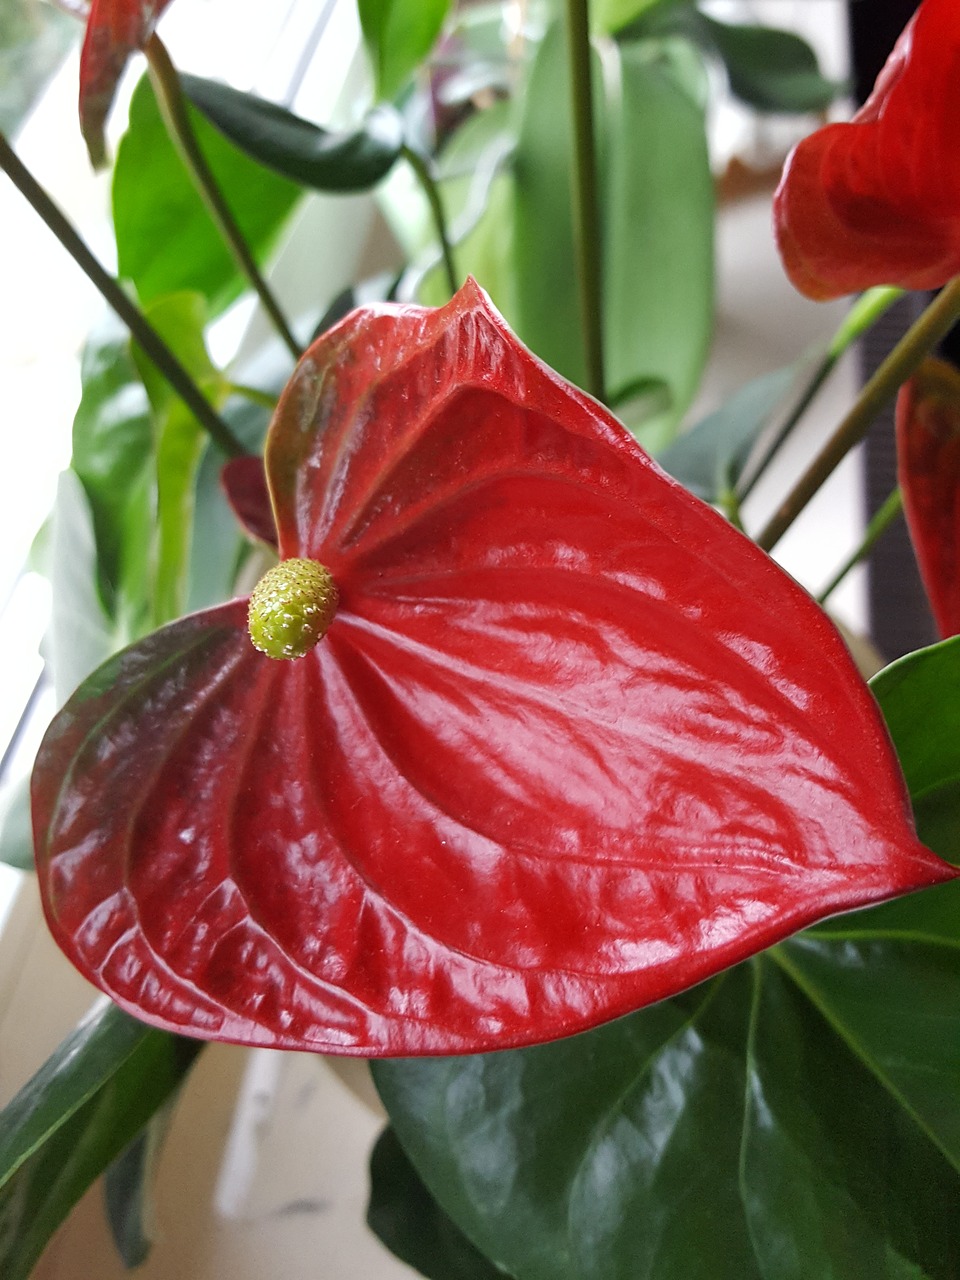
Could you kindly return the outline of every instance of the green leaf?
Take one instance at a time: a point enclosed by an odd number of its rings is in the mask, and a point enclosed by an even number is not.
[[[877,674],[870,683],[872,691],[879,702],[898,753],[912,799],[920,838],[943,857],[960,863],[960,733],[956,730],[960,719],[960,637],[954,637],[901,658]]]
[[[741,388],[720,407],[671,444],[658,458],[660,465],[690,490],[706,501],[716,503],[734,487],[757,439],[769,422],[773,413],[789,391],[797,373],[796,365],[791,365],[758,377]]]
[[[431,1280],[501,1280],[504,1273],[489,1262],[464,1236],[431,1196],[391,1130],[387,1128],[378,1139],[371,1156],[371,1194],[367,1217],[369,1227],[385,1246],[400,1259]]]
[[[960,1174],[953,1139],[960,1111],[955,1086],[960,1027],[960,948],[905,946],[875,980],[869,943],[801,937],[699,988],[590,1033],[536,1049],[464,1058],[376,1063],[373,1072],[399,1138],[436,1199],[486,1256],[521,1280],[728,1280],[801,1280],[828,1275],[834,1280],[949,1280],[960,1265]],[[898,1028],[897,1015],[914,995],[918,1016]],[[871,1037],[857,1020],[858,1003],[874,1014]],[[886,978],[899,978],[891,1002],[885,1005]],[[953,1096],[946,1094],[947,1066],[953,1066]],[[923,1083],[930,1068],[937,1084]]]
[[[166,131],[148,80],[144,77],[135,89],[130,108],[129,126],[120,143],[113,177],[113,210],[120,276],[133,282],[142,303],[186,288],[202,292],[214,316],[241,293],[246,284],[231,254],[223,242]],[[301,191],[290,181],[265,171],[226,140],[195,111],[190,116],[203,151],[247,243],[258,262],[267,257]]]
[[[668,444],[699,383],[712,331],[713,281],[713,186],[708,163],[702,101],[702,70],[697,55],[684,42],[656,40],[610,47],[604,75],[595,74],[598,117],[605,122],[601,142],[604,231],[604,326],[606,382],[613,400],[622,399],[627,387],[665,387],[669,406],[641,422],[639,415],[626,420],[653,452]],[[563,33],[557,25],[549,30],[530,72],[515,162],[516,200],[514,246],[517,298],[514,322],[522,339],[554,368],[580,386],[585,379],[576,279],[570,265],[575,259],[570,197],[570,125],[556,103],[569,100]],[[640,413],[649,413],[649,403],[641,397]]]
[[[430,51],[439,35],[450,8],[451,0],[358,0],[359,15],[364,39],[373,68],[378,96],[382,99],[392,99],[402,88]]]
[[[590,10],[591,26],[597,32],[603,34],[612,34],[622,30],[654,10],[682,3],[694,4],[694,0],[593,0]]]
[[[132,1269],[142,1264],[148,1256],[155,1237],[155,1213],[152,1198],[152,1190],[156,1175],[156,1168],[172,1114],[172,1101],[168,1101],[148,1122],[132,1141],[107,1168],[104,1175],[104,1194],[106,1214],[118,1253],[127,1269]]]
[[[138,347],[135,353],[153,409],[156,436],[155,457],[157,488],[157,538],[153,600],[153,623],[157,626],[181,615],[186,604],[197,473],[208,437],[186,405],[179,399]],[[219,408],[228,394],[228,385],[209,359],[204,342],[206,305],[202,295],[183,292],[158,299],[145,309],[146,316],[173,350],[204,394]]]
[[[145,624],[154,501],[152,493],[153,433],[148,398],[131,353],[129,335],[114,318],[108,316],[87,340],[81,367],[82,397],[73,425],[72,468],[83,484],[93,519],[99,593],[104,608],[129,638],[139,634]]]
[[[28,871],[34,869],[33,847],[30,804],[30,775],[25,775],[10,787],[0,808],[0,862],[20,870]]]
[[[201,1045],[147,1028],[111,1005],[98,1005],[0,1114],[0,1272],[6,1280],[26,1280],[52,1233],[91,1183],[118,1155],[181,1084]]]
[[[401,153],[403,142],[403,120],[393,107],[381,104],[369,114],[359,130],[335,134],[298,117],[279,105],[219,83],[187,75],[180,77],[184,93],[208,121],[250,158],[297,183],[323,192],[355,192],[369,190],[387,174]]]
[[[620,92],[610,91],[607,189],[605,341],[608,388],[614,389],[644,379],[665,384],[672,398],[669,410],[643,422],[641,440],[654,453],[671,439],[698,386],[708,351],[713,325],[713,236],[714,196],[705,135],[703,68],[692,47],[681,41],[640,41],[616,46],[620,73],[612,79]]]
[[[804,113],[823,110],[848,89],[846,85],[827,79],[821,74],[815,52],[805,40],[793,32],[763,26],[726,24],[700,13],[699,19],[726,67],[732,92],[743,101],[761,111]]]

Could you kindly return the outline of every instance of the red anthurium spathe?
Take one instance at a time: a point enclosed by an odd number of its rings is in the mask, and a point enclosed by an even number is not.
[[[915,553],[937,626],[943,638],[960,633],[960,371],[943,360],[929,358],[901,389],[897,400],[896,425],[899,483]]]
[[[683,989],[818,918],[956,875],[916,840],[898,767],[875,705],[826,616],[766,555],[660,471],[609,413],[547,369],[518,342],[472,281],[442,310],[388,305],[356,311],[309,349],[279,403],[265,453],[285,589],[315,569],[325,580],[326,635],[303,657],[276,661],[251,645],[243,599],[179,621],[126,650],[87,681],[51,725],[32,782],[38,869],[48,923],[68,956],[122,1007],[159,1026],[220,1040],[373,1055],[474,1051],[534,1042],[573,1032]]]
[[[960,271],[960,39],[960,7],[955,0],[925,0],[901,36],[868,101],[850,122],[829,125],[806,138],[791,153],[774,200],[774,221],[779,247],[789,277],[800,291],[815,299],[832,298],[882,284],[922,290],[938,287]]]
[[[104,126],[121,76],[131,53],[144,47],[170,0],[92,0],[81,53],[79,106],[81,129],[94,164],[101,165],[105,158]]]

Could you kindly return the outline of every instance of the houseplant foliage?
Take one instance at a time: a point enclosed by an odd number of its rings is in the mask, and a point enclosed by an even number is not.
[[[684,435],[678,433],[703,367],[711,321],[712,184],[704,135],[705,59],[725,66],[732,89],[759,109],[821,108],[834,93],[807,47],[788,33],[726,26],[678,0],[544,4],[518,55],[501,44],[498,7],[455,13],[444,0],[365,0],[358,6],[375,87],[344,131],[211,81],[179,75],[154,28],[166,4],[94,0],[81,59],[81,123],[94,161],[105,161],[104,125],[120,73],[131,57],[148,59],[113,166],[114,220],[123,290],[99,269],[4,142],[3,166],[95,279],[135,339],[109,325],[92,337],[57,520],[96,549],[84,573],[87,650],[53,639],[62,702],[33,771],[33,814],[40,888],[51,929],[72,960],[120,1004],[97,1008],[0,1116],[0,1271],[26,1277],[58,1222],[101,1171],[119,1247],[132,1264],[150,1247],[140,1218],[166,1113],[205,1038],[369,1056],[391,1122],[373,1154],[370,1226],[425,1276],[602,1277],[955,1277],[960,1269],[960,887],[960,769],[957,638],[893,663],[867,689],[824,612],[765,555],[841,453],[899,387],[904,498],[936,609],[957,598],[952,382],[921,362],[958,315],[952,137],[960,31],[947,0],[925,0],[858,123],[814,133],[787,165],[775,215],[788,270],[815,297],[869,289],[813,372],[773,371]],[[394,279],[363,282],[291,320],[260,273],[304,187],[336,194],[380,185],[406,261]],[[766,529],[745,535],[739,505],[772,449],[755,446],[782,400],[780,440],[843,350],[905,285],[948,286],[883,367]],[[260,386],[211,361],[205,329],[244,290],[255,291],[277,332]],[[922,136],[926,163],[897,170]]]

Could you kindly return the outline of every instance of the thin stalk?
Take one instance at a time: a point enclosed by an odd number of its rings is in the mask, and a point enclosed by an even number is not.
[[[603,346],[602,253],[592,89],[592,59],[589,32],[588,0],[567,0],[567,29],[574,139],[574,180],[573,203],[575,236],[580,294],[581,321],[587,372],[587,390],[598,400],[605,401],[605,383]]]
[[[863,293],[856,301],[833,336],[825,353],[790,413],[774,437],[769,442],[746,482],[739,486],[738,492],[741,502],[746,501],[757,483],[801,419],[847,349],[875,323],[903,293],[902,289],[880,285]]]
[[[185,368],[157,331],[95,257],[73,226],[15,154],[4,135],[0,132],[0,166],[128,328],[136,341],[221,450],[229,456],[239,456],[248,452],[202,393]]]
[[[755,541],[763,550],[771,550],[846,455],[864,436],[875,417],[936,344],[944,337],[960,316],[960,277],[955,277],[932,302],[871,377],[831,438],[782,503]]]
[[[460,282],[456,267],[449,235],[444,207],[430,160],[416,149],[405,144],[401,148],[401,154],[413,171],[429,204],[441,250],[447,281],[451,296],[457,292]]]
[[[278,401],[278,396],[246,384],[227,382],[226,386],[229,393],[247,400],[252,403],[272,411],[276,408]]]
[[[823,605],[852,569],[867,557],[876,543],[902,511],[903,505],[901,492],[898,488],[893,490],[869,522],[862,541],[859,546],[841,566],[827,585],[817,597],[817,602]]]
[[[273,293],[262,276],[245,239],[199,146],[189,116],[179,76],[162,41],[155,33],[144,47],[150,76],[167,129],[211,217],[233,257],[255,291],[280,336],[296,361],[303,351],[290,329]]]

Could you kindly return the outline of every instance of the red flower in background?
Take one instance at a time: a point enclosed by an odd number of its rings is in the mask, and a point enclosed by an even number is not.
[[[442,310],[387,306],[356,311],[311,347],[282,397],[265,454],[284,577],[293,560],[323,563],[340,597],[326,636],[300,659],[279,662],[252,647],[242,599],[177,622],[123,652],[83,684],[48,730],[32,782],[38,869],[47,919],[60,944],[81,970],[129,1011],[160,1026],[210,1038],[344,1053],[407,1054],[486,1050],[560,1037],[679,991],[820,917],[957,875],[916,841],[901,777],[877,709],[824,613],[756,547],[660,471],[606,411],[547,369],[519,344],[472,281]],[[255,497],[257,485],[241,474],[232,487]]]
[[[832,298],[884,283],[917,290],[937,288],[960,271],[960,27],[960,4],[955,0],[925,0],[901,36],[868,101],[850,122],[830,125],[805,138],[791,153],[774,200],[774,222],[779,247],[789,278],[801,292],[815,299]]]
[[[121,76],[131,53],[144,47],[152,34],[157,21],[171,0],[91,0],[81,55],[79,106],[81,129],[94,164],[101,165],[105,158],[104,126]]]
[[[896,413],[896,427],[899,481],[913,546],[937,626],[943,638],[960,633],[960,371],[945,361],[929,358],[899,392]]]

